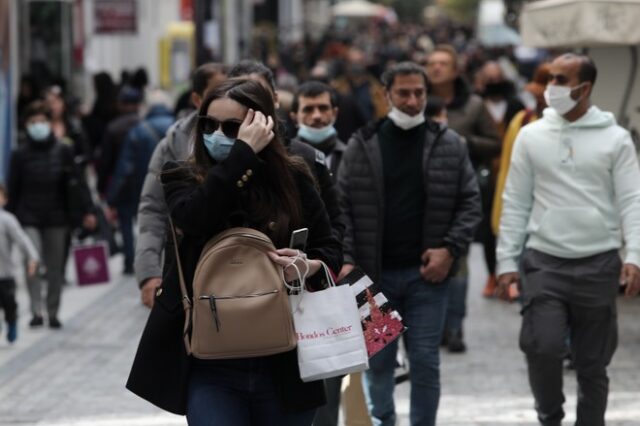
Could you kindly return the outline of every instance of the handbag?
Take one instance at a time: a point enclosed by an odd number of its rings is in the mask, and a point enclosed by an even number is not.
[[[187,354],[199,359],[225,359],[259,357],[285,352],[295,348],[296,340],[283,270],[268,257],[267,253],[276,249],[268,236],[252,228],[231,228],[217,235],[208,241],[199,257],[192,284],[192,298],[188,294],[180,259],[175,227],[169,217],[173,239],[185,318],[183,334]]]
[[[357,304],[351,289],[348,285],[337,286],[324,263],[322,265],[329,287],[323,290],[311,292],[305,288],[304,278],[300,283],[299,292],[290,295],[293,317],[298,343],[297,354],[301,380],[305,382],[329,378],[363,371],[368,368],[368,357]]]

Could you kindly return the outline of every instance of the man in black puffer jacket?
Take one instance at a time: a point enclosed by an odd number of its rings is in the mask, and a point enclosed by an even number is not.
[[[395,65],[383,77],[391,110],[387,117],[360,130],[350,140],[338,174],[340,202],[346,223],[343,277],[357,264],[378,284],[383,292],[402,316],[407,329],[405,335],[411,368],[411,425],[434,426],[440,393],[438,349],[444,324],[447,302],[447,280],[453,273],[456,259],[465,254],[481,219],[481,204],[478,186],[465,143],[455,132],[425,119],[426,93],[426,74],[417,64],[406,62]],[[393,403],[394,373],[397,345],[396,340],[370,360],[370,368],[366,373],[366,387],[372,417],[381,425],[394,425],[396,416]]]

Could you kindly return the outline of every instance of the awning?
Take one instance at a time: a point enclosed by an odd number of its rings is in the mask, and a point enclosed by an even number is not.
[[[370,2],[366,0],[346,0],[332,6],[332,13],[334,17],[357,18],[375,18],[384,20],[388,23],[392,24],[397,22],[397,16],[394,9],[380,4]]]
[[[533,47],[575,47],[580,46],[589,47],[618,45],[633,45],[640,44],[640,0],[544,0],[525,4],[520,17],[520,29],[524,44]]]

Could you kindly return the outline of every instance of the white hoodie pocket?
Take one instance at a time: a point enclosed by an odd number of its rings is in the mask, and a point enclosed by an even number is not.
[[[580,253],[592,252],[596,253],[601,249],[609,249],[613,241],[613,231],[608,229],[602,216],[596,208],[590,207],[580,207],[578,208],[556,208],[547,210],[541,218],[539,227],[535,233],[538,239],[548,245],[553,246],[561,252]]]

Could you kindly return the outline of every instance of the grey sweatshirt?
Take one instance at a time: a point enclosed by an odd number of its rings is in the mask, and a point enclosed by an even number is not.
[[[12,249],[14,245],[18,246],[25,256],[34,261],[39,261],[39,256],[33,244],[21,227],[15,216],[1,208],[0,209],[0,279],[12,278],[14,274],[14,267],[11,255]]]

